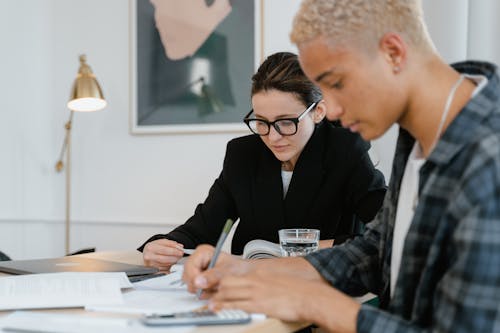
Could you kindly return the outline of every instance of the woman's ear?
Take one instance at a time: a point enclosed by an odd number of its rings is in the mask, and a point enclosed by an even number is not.
[[[317,124],[323,120],[325,118],[326,114],[326,104],[324,100],[322,100],[319,102],[318,103],[313,111],[313,121]]]

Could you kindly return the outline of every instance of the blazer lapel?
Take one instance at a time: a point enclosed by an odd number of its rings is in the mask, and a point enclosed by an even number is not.
[[[283,201],[283,193],[281,177],[281,163],[275,157],[270,150],[265,147],[261,152],[255,175],[252,194],[255,205],[254,212],[256,221],[267,221],[259,225],[262,230],[255,231],[262,235],[275,235],[276,242],[278,238],[277,230],[284,228]]]
[[[285,219],[287,227],[298,227],[304,224],[313,206],[317,194],[323,182],[324,176],[324,164],[323,157],[325,146],[324,147],[325,124],[320,124],[304,148],[295,166],[292,179],[286,196],[284,201],[285,209]]]

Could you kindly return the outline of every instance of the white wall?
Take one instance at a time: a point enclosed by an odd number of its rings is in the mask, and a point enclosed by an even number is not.
[[[481,59],[486,60],[500,64],[500,44],[499,40],[500,24],[500,20],[498,20],[498,13],[500,13],[500,1],[496,0],[477,0],[473,2],[471,0],[469,20],[470,25],[468,37],[468,58],[473,59]]]
[[[15,258],[63,255],[64,175],[55,173],[54,168],[64,136],[64,124],[69,114],[65,106],[71,85],[78,68],[78,55],[86,52],[89,63],[100,81],[109,105],[105,111],[88,114],[75,114],[72,139],[72,198],[73,250],[86,246],[97,245],[99,249],[135,247],[150,234],[170,230],[173,225],[183,222],[193,211],[195,204],[203,200],[211,184],[220,171],[226,142],[236,134],[134,136],[129,134],[129,9],[128,2],[123,0],[89,1],[64,0],[22,1],[9,0],[0,2],[2,52],[1,64],[6,64],[2,84],[3,92],[1,108],[6,117],[2,123],[2,149],[4,160],[1,167],[2,183],[0,194],[0,248]],[[27,246],[31,241],[36,246]]]
[[[128,2],[123,0],[0,0],[0,64],[1,68],[0,95],[0,145],[2,156],[0,167],[0,249],[16,259],[62,255],[64,251],[64,175],[55,173],[54,168],[64,136],[63,125],[69,114],[65,106],[71,84],[78,68],[78,54],[85,53],[104,90],[109,106],[102,112],[75,115],[73,131],[72,200],[73,250],[86,246],[96,246],[101,250],[134,248],[150,234],[167,231],[190,216],[196,204],[204,199],[211,184],[220,171],[226,141],[243,133],[176,135],[155,135],[133,136],[129,134],[129,23]],[[438,49],[449,62],[470,56],[500,61],[499,44],[490,42],[500,29],[499,23],[484,24],[484,14],[493,19],[499,8],[498,1],[476,0],[470,12],[467,0],[424,0],[427,20]],[[300,0],[264,0],[265,55],[281,50],[296,50],[287,39],[290,23]],[[374,142],[374,156],[384,174],[389,175],[396,133],[395,127],[389,134]],[[473,29],[466,30],[470,20]]]

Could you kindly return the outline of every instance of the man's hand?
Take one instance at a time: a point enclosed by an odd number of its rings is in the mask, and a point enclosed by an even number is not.
[[[319,243],[319,249],[331,248],[332,247],[334,243],[334,239],[329,239],[325,240],[320,240]]]
[[[146,244],[143,250],[143,257],[145,265],[155,267],[162,271],[168,271],[172,265],[176,263],[184,254],[183,250],[183,245],[174,241],[165,239],[160,239],[153,241]]]
[[[183,279],[191,293],[195,293],[199,289],[203,289],[202,298],[208,298],[217,290],[220,279],[225,276],[234,274],[239,275],[246,273],[252,265],[252,263],[238,258],[222,252],[219,256],[216,265],[213,269],[206,270],[212,258],[214,251],[214,247],[207,245],[200,245],[192,255],[188,259],[184,265]]]
[[[360,306],[356,301],[328,285],[326,281],[308,280],[288,274],[277,274],[260,269],[249,272],[243,276],[227,275],[220,280],[217,292],[212,295],[209,305],[212,310],[227,309],[240,309],[252,313],[263,313],[271,317],[287,321],[301,321],[312,322],[330,331],[355,332],[357,316]]]

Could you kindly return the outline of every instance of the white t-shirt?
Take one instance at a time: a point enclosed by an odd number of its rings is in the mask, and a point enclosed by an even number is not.
[[[293,171],[288,171],[282,170],[281,173],[283,189],[283,198],[285,198],[293,175]]]
[[[390,290],[391,298],[394,294],[395,287],[401,264],[404,242],[411,224],[418,201],[418,196],[419,174],[420,169],[426,160],[424,157],[419,143],[416,141],[408,158],[400,188],[393,236],[391,263],[391,271]],[[473,92],[472,97],[478,94],[480,90],[485,87],[488,81],[486,77],[481,75],[463,75],[467,78],[475,82],[477,86]]]

